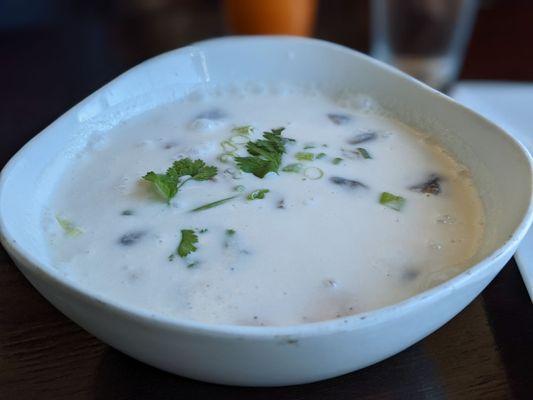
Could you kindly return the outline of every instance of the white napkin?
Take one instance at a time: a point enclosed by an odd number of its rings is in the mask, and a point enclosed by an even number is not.
[[[521,83],[486,81],[463,81],[456,85],[451,94],[457,101],[476,111],[500,126],[524,144],[533,155],[533,83]],[[524,239],[515,255],[516,260],[531,298],[533,301],[533,229],[531,229]]]

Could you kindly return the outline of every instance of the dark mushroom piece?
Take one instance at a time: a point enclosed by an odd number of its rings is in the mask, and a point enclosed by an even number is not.
[[[177,143],[173,142],[168,142],[163,145],[163,150],[164,148],[166,150],[171,149],[177,146]]]
[[[441,187],[440,185],[441,177],[435,174],[431,174],[425,182],[412,186],[409,189],[413,191],[423,193],[437,195],[441,193]]]
[[[225,112],[219,109],[210,109],[212,110],[208,110],[201,113],[196,116],[196,119],[205,119],[216,120],[225,118],[227,115]]]
[[[336,125],[344,125],[350,122],[352,118],[349,115],[343,114],[330,113],[326,115],[330,120],[332,122]]]
[[[336,177],[330,177],[329,181],[330,180],[333,183],[337,185],[348,187],[348,188],[353,189],[360,187],[364,188],[368,188],[368,186],[360,182],[353,180],[345,178],[334,176]]]
[[[405,281],[410,282],[415,280],[420,275],[420,271],[419,271],[415,269],[407,269],[402,273],[401,278]]]
[[[132,231],[134,232],[127,233],[120,237],[119,242],[122,245],[126,246],[130,246],[135,244],[147,233],[144,231]]]
[[[367,133],[362,133],[357,135],[348,141],[348,143],[354,145],[370,141],[377,139],[377,134],[374,132],[365,132]]]

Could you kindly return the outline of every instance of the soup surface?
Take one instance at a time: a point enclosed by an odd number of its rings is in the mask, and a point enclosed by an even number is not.
[[[97,133],[84,150],[76,156],[55,189],[42,218],[54,266],[72,280],[109,299],[158,314],[212,323],[254,325],[288,325],[342,317],[395,303],[446,280],[465,269],[476,252],[483,234],[483,207],[466,168],[424,134],[382,114],[369,98],[356,96],[340,99],[296,89],[285,92],[235,93],[206,94],[154,109],[128,120],[107,132]]]

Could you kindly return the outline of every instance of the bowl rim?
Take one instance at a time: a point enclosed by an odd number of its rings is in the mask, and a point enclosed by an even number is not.
[[[522,240],[533,220],[533,204],[532,200],[533,184],[533,163],[532,156],[524,146],[501,128],[487,119],[450,98],[398,70],[357,51],[341,45],[318,39],[279,35],[267,35],[263,36],[233,36],[209,39],[157,55],[129,69],[90,95],[59,117],[56,121],[78,109],[96,95],[106,90],[115,80],[125,77],[133,71],[174,55],[189,52],[193,49],[199,50],[224,43],[243,43],[270,42],[274,44],[305,44],[314,47],[319,51],[340,51],[352,57],[363,59],[374,67],[394,74],[397,79],[407,80],[426,92],[428,96],[435,96],[448,103],[452,103],[478,120],[498,132],[502,139],[510,143],[530,166],[529,204],[526,211],[508,239],[491,253],[459,274],[440,284],[394,304],[368,311],[327,320],[283,326],[255,326],[207,323],[184,318],[168,316],[137,308],[87,290],[80,285],[53,273],[20,244],[10,233],[6,226],[2,213],[0,213],[0,241],[22,272],[26,269],[39,276],[45,284],[57,290],[62,290],[81,301],[86,302],[144,324],[175,331],[185,331],[189,333],[213,336],[249,338],[267,340],[282,337],[300,338],[317,336],[371,326],[404,314],[421,303],[436,301],[476,278],[480,279],[489,272],[491,265],[506,257],[511,250]],[[6,178],[27,149],[35,145],[42,132],[36,135],[12,156],[0,173],[0,202],[6,186]]]

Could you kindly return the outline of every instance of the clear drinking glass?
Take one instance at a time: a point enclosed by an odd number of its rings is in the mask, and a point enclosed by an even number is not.
[[[374,57],[392,65],[435,88],[439,90],[446,91],[456,79],[462,63],[463,56],[471,34],[478,8],[478,0],[372,0],[372,41],[371,52]]]

